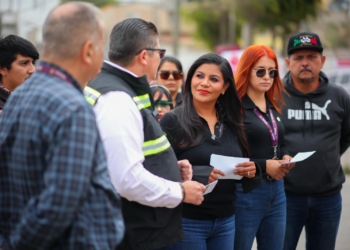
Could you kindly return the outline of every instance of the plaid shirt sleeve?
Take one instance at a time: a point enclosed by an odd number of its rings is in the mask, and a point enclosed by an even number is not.
[[[95,117],[84,107],[77,107],[71,113],[67,114],[57,126],[52,143],[49,145],[45,155],[45,165],[47,166],[44,173],[44,183],[45,187],[40,194],[35,197],[31,198],[24,209],[19,221],[14,230],[10,236],[10,245],[15,249],[27,249],[31,248],[40,249],[49,249],[51,245],[58,241],[62,234],[72,223],[80,207],[88,193],[92,172],[92,164],[94,155],[94,146],[98,138],[97,133],[91,133],[95,128]]]

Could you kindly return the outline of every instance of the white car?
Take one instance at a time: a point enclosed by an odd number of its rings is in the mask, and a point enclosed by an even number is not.
[[[336,69],[325,72],[328,77],[330,83],[332,83],[340,85],[350,94],[350,68],[338,68],[340,69]]]

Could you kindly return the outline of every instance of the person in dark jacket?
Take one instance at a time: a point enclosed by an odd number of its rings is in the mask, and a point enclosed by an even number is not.
[[[191,180],[192,174],[191,166],[186,159],[178,162],[174,153],[158,122],[149,83],[156,78],[157,70],[160,60],[165,55],[165,50],[160,48],[157,27],[152,23],[136,18],[129,18],[118,23],[113,27],[110,39],[109,60],[105,62],[99,75],[89,83],[85,90],[87,100],[93,105],[97,117],[97,121],[108,158],[108,165],[114,187],[122,197],[123,214],[126,228],[125,236],[118,249],[138,249],[143,250],[165,248],[182,239],[183,235],[181,224],[181,202],[200,204],[203,200],[204,185]]]
[[[170,248],[176,250],[201,249],[233,249],[235,233],[235,197],[236,181],[232,179],[217,180],[219,175],[225,174],[218,169],[210,166],[211,155],[214,154],[232,157],[248,157],[248,146],[243,126],[244,110],[236,92],[232,70],[227,60],[216,54],[209,53],[202,56],[193,63],[188,72],[188,76],[185,83],[185,98],[183,104],[164,115],[160,122],[163,129],[166,133],[178,159],[188,159],[193,166],[193,179],[206,185],[216,180],[218,181],[213,191],[205,196],[203,203],[199,206],[188,204],[183,205],[182,221],[185,235],[185,239]],[[245,177],[242,184],[246,193],[261,184],[261,178],[259,169],[251,160],[239,164],[235,174]]]
[[[285,178],[285,188],[287,200],[287,222],[284,246],[284,250],[295,250],[304,225],[306,233],[306,250],[334,250],[342,208],[342,199],[340,191],[345,180],[345,176],[341,165],[340,158],[350,145],[350,97],[343,88],[329,82],[328,78],[321,70],[326,59],[322,53],[323,49],[319,36],[309,32],[303,32],[291,36],[288,45],[288,57],[286,61],[289,71],[284,78],[285,87],[288,94],[283,95],[286,105],[282,111],[285,130],[285,141],[291,157],[302,151],[316,151],[312,156],[296,165]]]
[[[252,191],[249,195],[244,195],[241,184],[237,184],[236,198],[236,224],[235,249],[244,250],[250,250],[256,237],[258,249],[281,250],[283,246],[286,223],[286,201],[283,178],[291,166],[281,165],[282,162],[289,162],[291,158],[288,153],[284,139],[285,130],[280,118],[283,103],[282,92],[284,90],[282,81],[279,77],[278,72],[278,64],[276,56],[272,49],[263,45],[253,45],[246,48],[240,59],[235,75],[236,79],[236,88],[245,110],[245,129],[248,141],[251,160],[257,162],[260,166],[262,171],[263,181],[262,185]]]
[[[35,72],[35,61],[39,58],[39,54],[33,44],[27,40],[15,35],[9,35],[5,37],[0,39],[0,115],[7,100],[7,99],[12,91],[26,80],[31,74]]]

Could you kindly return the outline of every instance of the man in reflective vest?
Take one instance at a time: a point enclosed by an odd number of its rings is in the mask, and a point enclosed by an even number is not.
[[[165,50],[160,48],[157,29],[152,23],[136,18],[130,18],[115,24],[110,37],[109,60],[105,62],[99,75],[87,85],[84,91],[87,101],[94,106],[98,124],[108,159],[108,165],[113,184],[118,192],[122,196],[123,214],[126,226],[126,233],[123,241],[119,249],[163,249],[182,239],[183,235],[181,223],[181,202],[201,204],[205,187],[198,182],[190,181],[192,177],[192,169],[188,161],[182,161],[178,162],[174,153],[156,118],[150,92],[149,82],[155,79],[160,59],[165,54]]]

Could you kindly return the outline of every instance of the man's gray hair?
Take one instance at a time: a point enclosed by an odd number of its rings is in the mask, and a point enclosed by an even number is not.
[[[118,64],[124,67],[129,65],[133,60],[136,54],[142,50],[146,48],[154,48],[157,44],[158,32],[156,27],[153,23],[144,21],[144,20],[137,18],[130,18],[122,21],[116,24],[113,28],[110,36],[109,53],[109,60]]]
[[[79,52],[86,41],[92,40],[95,46],[102,35],[100,32],[100,26],[103,21],[103,16],[101,11],[95,6],[93,4],[81,2],[70,2],[73,8],[73,11],[58,15],[55,11],[56,9],[52,10],[46,19],[43,28],[43,56],[48,55],[52,56],[58,59],[69,59],[75,57]]]

